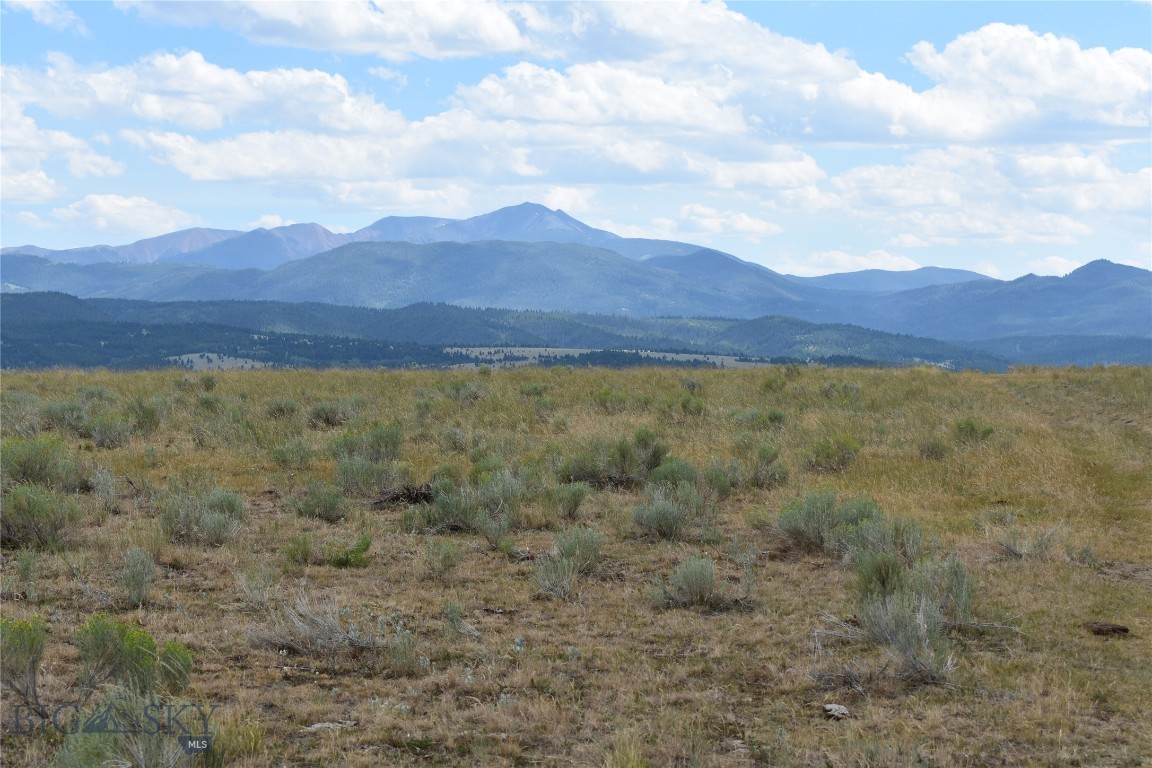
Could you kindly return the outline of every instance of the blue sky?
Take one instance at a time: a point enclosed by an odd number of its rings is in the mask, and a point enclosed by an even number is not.
[[[240,229],[306,221],[349,232],[386,215],[470,216],[524,201],[537,201],[619,234],[696,241],[793,275],[933,265],[973,269],[998,277],[1064,273],[1095,258],[1152,267],[1152,4],[1147,2],[533,3],[4,2],[0,19],[2,70],[2,244],[54,247],[123,243],[192,226]]]

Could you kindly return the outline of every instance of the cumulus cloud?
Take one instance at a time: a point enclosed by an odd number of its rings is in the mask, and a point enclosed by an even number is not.
[[[583,188],[562,186],[549,188],[542,198],[545,205],[555,210],[562,210],[570,214],[589,210],[593,208],[595,204],[596,192],[594,188],[587,187]]]
[[[876,249],[863,254],[854,254],[841,250],[815,251],[802,260],[789,259],[775,268],[784,273],[800,276],[814,276],[826,274],[857,271],[869,269],[880,269],[894,271],[905,271],[921,268],[920,264],[906,257],[892,254],[882,249]]]
[[[944,149],[915,152],[901,165],[861,165],[832,179],[833,186],[855,216],[880,222],[893,231],[893,245],[1021,244],[1026,243],[1070,245],[1093,233],[1093,228],[1069,206],[1067,212],[1045,205],[1042,198],[1074,194],[1075,187],[1050,187],[1042,195],[1019,181],[1017,153],[1010,148],[950,146]],[[1121,186],[1131,183],[1122,178]]]
[[[58,116],[79,119],[107,116],[128,117],[198,130],[218,129],[230,122],[263,123],[309,127],[339,132],[357,131],[389,134],[403,127],[403,117],[368,95],[354,93],[346,79],[338,74],[298,68],[241,72],[208,62],[200,52],[192,51],[179,55],[159,52],[120,67],[81,67],[64,54],[50,54],[46,69],[38,71],[23,67],[4,67],[5,97],[23,104],[34,104]]]
[[[43,129],[30,117],[24,113],[18,101],[6,97],[0,104],[0,187],[4,200],[12,202],[39,203],[54,199],[65,193],[66,187],[47,173],[42,164],[46,162],[61,161],[73,176],[79,178],[90,176],[113,176],[122,173],[124,169],[122,164],[105,155],[95,152],[87,142],[65,131]]]
[[[62,223],[103,233],[147,237],[190,227],[196,225],[196,218],[181,210],[163,205],[146,197],[138,196],[127,197],[114,194],[91,194],[65,207],[54,209],[51,214]]]
[[[277,214],[265,214],[252,221],[243,226],[247,229],[254,229],[261,228],[270,229],[278,227],[291,225],[296,223],[294,220],[286,219]]]
[[[1049,256],[1044,258],[1030,261],[1028,264],[1029,269],[1035,274],[1040,275],[1048,275],[1063,276],[1073,271],[1083,265],[1083,262],[1078,261],[1058,256]]]
[[[691,233],[744,235],[756,243],[762,236],[778,234],[784,230],[779,225],[740,211],[722,211],[699,204],[690,204],[682,207],[679,212],[680,227],[683,231]]]
[[[724,104],[728,88],[725,82],[670,80],[602,62],[574,65],[562,73],[526,61],[504,69],[502,75],[490,75],[474,86],[465,86],[458,90],[459,99],[477,114],[540,121],[585,124],[612,124],[629,123],[659,125],[721,133],[742,131],[746,128],[740,108]]]
[[[530,31],[544,23],[536,11],[518,5],[488,2],[297,2],[281,3],[259,2],[121,2],[117,6],[153,20],[193,26],[216,25],[237,33],[254,42],[344,53],[371,55],[392,61],[406,61],[414,58],[447,59],[498,53],[524,52],[533,48]]]
[[[82,35],[88,36],[89,32],[83,21],[63,2],[56,0],[5,0],[4,6],[11,9],[29,13],[36,22],[42,25],[59,30],[72,30]]]

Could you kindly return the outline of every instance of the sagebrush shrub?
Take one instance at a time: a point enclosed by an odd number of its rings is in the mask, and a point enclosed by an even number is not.
[[[403,428],[397,425],[387,427],[375,425],[364,432],[347,432],[333,440],[331,448],[333,454],[337,459],[355,457],[374,463],[388,462],[400,458],[403,447]]]
[[[112,415],[92,417],[85,425],[84,432],[98,448],[111,449],[123,447],[129,443],[133,432],[132,424],[125,417]]]
[[[559,556],[545,556],[537,558],[535,566],[535,579],[538,587],[543,594],[553,599],[569,600],[574,597],[577,580],[580,569],[578,563],[571,558]]]
[[[34,484],[65,492],[87,491],[91,489],[90,477],[92,469],[88,464],[72,456],[59,439],[42,436],[29,439],[15,438],[4,440],[0,449],[0,472],[4,489],[20,483]]]
[[[17,620],[0,617],[0,682],[24,704],[39,713],[43,711],[39,699],[38,682],[40,665],[46,648],[47,630],[45,621],[39,617],[26,620]]]
[[[668,457],[663,460],[661,464],[652,470],[646,479],[646,484],[651,487],[660,486],[675,486],[682,482],[696,484],[699,479],[699,472],[695,466],[684,460],[672,457]]]
[[[295,416],[299,411],[299,406],[294,400],[287,398],[279,398],[270,400],[265,410],[267,416],[274,419],[286,419]]]
[[[576,563],[579,571],[583,573],[592,573],[600,563],[603,543],[603,534],[594,528],[582,527],[562,529],[555,537],[555,549],[559,557],[569,559]]]
[[[955,422],[954,429],[954,435],[957,441],[963,445],[970,446],[978,444],[990,437],[994,431],[994,427],[979,422],[971,417],[966,417]]]
[[[178,481],[155,501],[162,530],[172,542],[220,546],[229,541],[238,533],[246,516],[243,501],[239,494],[216,487],[203,490],[182,486]]]
[[[954,669],[954,662],[950,650],[943,619],[937,606],[927,597],[904,591],[898,591],[886,597],[873,595],[862,602],[857,613],[861,630],[888,653],[901,677],[912,682],[931,684],[943,682]]]
[[[156,575],[156,565],[151,555],[146,551],[137,546],[127,551],[123,558],[123,569],[120,580],[127,602],[131,605],[139,607],[145,604]]]
[[[337,522],[345,517],[345,504],[343,495],[337,486],[310,479],[306,484],[303,492],[292,497],[288,504],[289,509],[298,515],[318,519],[332,523]]]
[[[666,608],[677,607],[692,607],[717,608],[727,601],[718,589],[715,564],[710,558],[693,555],[684,560],[672,571],[666,585],[662,580],[657,582],[657,590],[654,598],[658,607]]]
[[[55,551],[70,544],[76,533],[82,514],[80,508],[74,499],[57,491],[37,485],[22,485],[14,487],[3,496],[3,513],[0,517],[0,542],[10,546],[29,547]]]
[[[82,683],[85,689],[93,690],[109,682],[114,682],[138,692],[151,691],[156,681],[157,647],[154,639],[143,629],[129,622],[116,620],[102,613],[92,617],[78,632],[76,642],[79,649],[82,668]]]
[[[568,520],[576,519],[580,507],[589,492],[590,488],[586,483],[580,482],[562,484],[549,489],[549,498],[558,511],[561,517]]]
[[[633,512],[633,523],[644,533],[670,540],[678,540],[687,534],[689,530],[703,523],[710,516],[710,506],[693,484],[681,483],[671,488],[664,486],[649,490],[648,502]]]
[[[835,438],[821,441],[815,444],[805,460],[806,467],[811,471],[828,472],[839,472],[848,468],[856,459],[860,450],[860,444],[848,436],[840,436]]]
[[[463,562],[465,552],[457,541],[430,539],[425,544],[425,558],[430,576],[437,578],[445,578]]]

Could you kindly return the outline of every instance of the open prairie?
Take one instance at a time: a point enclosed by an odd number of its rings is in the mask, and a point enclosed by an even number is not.
[[[935,369],[830,369],[792,366],[742,370],[520,368],[468,371],[6,372],[3,379],[3,764],[299,766],[464,765],[682,766],[1140,766],[1152,761],[1152,369],[1016,369],[1006,374],[952,373]],[[104,703],[198,704],[209,716],[210,753],[184,758],[172,735],[92,729],[90,734],[32,727],[41,715],[75,704],[61,730],[82,730]]]

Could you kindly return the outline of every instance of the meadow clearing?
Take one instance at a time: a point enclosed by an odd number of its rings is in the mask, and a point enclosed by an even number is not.
[[[489,765],[666,766],[1140,766],[1152,761],[1152,371],[1146,368],[1017,369],[1005,374],[786,366],[738,370],[528,368],[468,371],[5,372],[2,383],[3,483],[3,762],[8,765],[163,764],[263,766]],[[21,733],[34,708],[73,704],[80,723],[110,701],[123,708],[184,702],[211,708],[209,754],[184,758],[168,733]],[[829,717],[825,704],[846,706],[848,717]]]

